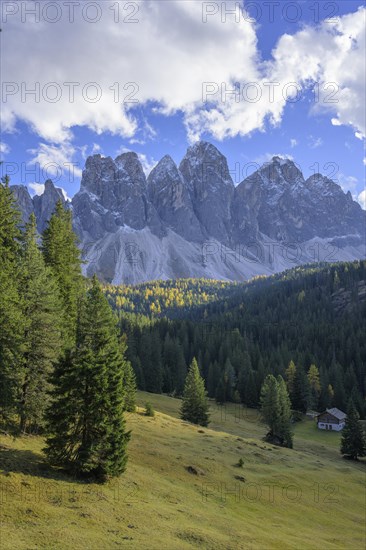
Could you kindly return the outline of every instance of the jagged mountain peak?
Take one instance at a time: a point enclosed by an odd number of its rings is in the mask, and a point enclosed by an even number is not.
[[[160,188],[166,184],[165,179],[169,178],[170,183],[179,180],[183,181],[176,164],[170,155],[165,155],[152,170],[149,175],[147,179],[147,183],[148,187],[155,186]]]
[[[130,179],[132,184],[142,187],[145,187],[146,183],[146,177],[139,157],[136,152],[129,151],[121,154],[115,159],[115,164],[118,170],[122,170],[126,172]]]
[[[319,197],[329,197],[329,196],[343,200],[346,199],[349,203],[349,201],[354,202],[352,196],[350,192],[345,193],[340,185],[335,181],[326,176],[318,173],[312,175],[306,180],[305,185],[308,190],[309,190],[313,197],[319,199]],[[361,210],[361,206],[355,202],[355,206],[357,205]]]
[[[202,156],[221,157],[223,156],[221,152],[211,143],[206,141],[200,140],[202,141],[198,141],[189,147],[186,154],[188,156]]]
[[[270,161],[263,164],[257,172],[263,183],[267,183],[279,185],[295,184],[304,184],[305,180],[301,171],[293,160],[289,158],[286,158],[275,156]]]
[[[105,280],[117,282],[139,282],[159,278],[190,277],[200,276],[237,280],[250,275],[279,271],[293,265],[316,260],[358,259],[365,254],[365,232],[366,214],[340,186],[326,176],[315,174],[305,181],[300,169],[293,160],[276,155],[235,188],[229,172],[227,159],[214,145],[201,140],[190,147],[178,167],[171,156],[165,154],[146,179],[138,153],[130,152],[121,153],[116,159],[96,154],[86,160],[80,191],[73,199],[72,206],[75,229],[86,252],[85,258],[89,264],[85,269],[88,276],[95,272]],[[26,220],[32,211],[36,212],[39,230],[43,229],[62,193],[51,181],[46,181],[44,195],[31,199],[26,189],[15,185],[14,192]],[[286,247],[292,243],[301,243],[300,255],[293,260]],[[137,259],[134,264],[126,253],[126,248],[135,250]],[[316,249],[315,240],[324,244]],[[268,247],[273,251],[268,256]],[[318,256],[314,258],[315,248]]]

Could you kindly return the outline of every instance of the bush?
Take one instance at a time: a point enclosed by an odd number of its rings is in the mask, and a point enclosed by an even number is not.
[[[155,412],[151,403],[150,402],[146,402],[145,405],[145,416],[153,417],[155,416]]]
[[[237,464],[238,467],[243,468],[244,464],[244,462],[243,458],[240,458]]]

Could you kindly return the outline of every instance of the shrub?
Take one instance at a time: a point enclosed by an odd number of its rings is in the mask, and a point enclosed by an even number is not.
[[[145,416],[153,417],[155,416],[155,412],[151,403],[150,402],[146,402],[145,405]]]

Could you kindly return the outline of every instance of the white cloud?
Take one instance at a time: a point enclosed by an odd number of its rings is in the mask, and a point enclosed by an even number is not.
[[[81,9],[75,11],[75,23],[69,24],[63,16],[59,23],[34,23],[31,16],[26,25],[20,21],[20,14],[9,17],[6,26],[9,38],[4,45],[3,81],[18,83],[25,81],[29,89],[38,81],[42,92],[48,82],[61,83],[62,98],[54,104],[42,99],[38,104],[29,95],[23,103],[19,92],[9,97],[3,108],[4,129],[12,129],[18,117],[28,122],[43,139],[57,143],[71,139],[72,126],[87,126],[98,133],[108,131],[126,137],[132,137],[139,130],[131,109],[134,104],[125,102],[136,98],[141,105],[154,100],[166,115],[176,111],[191,112],[196,103],[201,104],[202,81],[230,82],[232,78],[256,78],[256,36],[253,23],[237,24],[232,17],[223,25],[220,16],[210,18],[207,24],[202,23],[202,0],[192,2],[147,0],[139,3],[138,23],[134,24],[122,21],[128,15],[123,2],[119,2],[121,19],[119,23],[114,23],[114,13],[109,2],[98,3],[102,11],[101,20],[94,24],[84,22],[80,16]],[[95,81],[102,89],[101,101],[91,103],[83,99],[80,91],[84,85]],[[75,103],[69,101],[69,87],[62,86],[63,82],[79,82],[81,86],[75,87]],[[230,0],[226,3],[228,10],[237,3]],[[57,90],[49,88],[48,93],[50,99]],[[90,99],[94,90],[90,88]]]
[[[291,148],[293,148],[297,146],[298,144],[297,140],[293,138],[293,139],[290,140],[290,144]]]
[[[274,157],[278,157],[281,159],[294,161],[294,159],[292,155],[286,155],[279,153],[266,153],[264,154],[259,156],[255,158],[253,162],[261,166],[262,165],[267,162],[271,161]]]
[[[28,186],[31,190],[32,191],[31,194],[34,195],[42,195],[44,192],[45,186],[44,184],[36,183],[29,183]]]
[[[27,151],[34,156],[29,163],[31,165],[38,165],[41,173],[44,179],[49,178],[59,180],[62,176],[67,177],[69,182],[73,182],[75,178],[81,177],[82,171],[78,163],[74,162],[73,160],[76,150],[70,143],[66,142],[62,144],[50,144],[40,143],[38,149],[31,149]]]
[[[316,138],[313,136],[309,136],[309,146],[312,150],[313,149],[317,148],[323,145],[323,141],[321,137]]]
[[[332,118],[331,121],[332,125],[337,126],[341,126],[341,122],[337,119],[336,118]]]
[[[365,189],[358,195],[357,200],[363,209],[366,210],[366,189]]]
[[[358,179],[353,176],[348,176],[340,172],[335,180],[342,188],[345,193],[349,191],[350,191],[355,201],[356,199],[357,201],[357,193]]]
[[[254,102],[236,101],[235,96],[228,97],[224,103],[218,90],[213,107],[200,111],[194,110],[186,115],[188,130],[191,140],[197,139],[203,132],[211,132],[218,140],[230,136],[250,134],[255,129],[264,131],[267,119],[274,127],[281,123],[285,107],[289,102],[295,104],[306,90],[314,89],[314,102],[311,109],[313,113],[330,113],[333,125],[351,125],[356,131],[356,137],[365,136],[365,116],[364,91],[365,73],[364,55],[365,43],[364,22],[366,10],[361,8],[356,12],[340,17],[331,22],[329,20],[316,27],[306,26],[293,35],[286,34],[282,35],[272,53],[272,60],[258,66],[258,75],[255,81],[258,91],[258,101]],[[269,94],[270,84],[273,91],[271,98]],[[249,76],[245,82],[251,81]]]
[[[292,36],[285,34],[280,38],[270,61],[260,62],[255,24],[248,21],[235,22],[235,16],[228,16],[224,24],[219,13],[202,22],[203,0],[158,2],[154,0],[139,2],[139,12],[132,16],[140,22],[132,24],[122,20],[129,17],[123,2],[111,4],[106,2],[97,3],[102,11],[100,22],[92,24],[82,19],[80,6],[75,8],[75,20],[71,25],[67,20],[68,8],[62,3],[62,17],[59,23],[35,22],[31,16],[25,25],[20,19],[23,5],[35,6],[33,2],[22,2],[22,8],[4,24],[8,37],[3,46],[3,81],[13,82],[20,87],[23,81],[30,90],[38,81],[41,92],[39,104],[28,95],[23,102],[20,92],[10,95],[3,104],[3,130],[13,130],[18,119],[25,121],[45,140],[55,144],[71,143],[73,126],[86,126],[99,134],[108,131],[114,134],[143,141],[154,135],[154,129],[147,130],[147,137],[142,133],[134,114],[133,106],[152,105],[155,111],[169,115],[176,112],[183,113],[189,139],[193,142],[205,132],[220,140],[230,136],[247,135],[256,130],[265,131],[268,120],[273,126],[280,125],[287,102],[294,100],[295,89],[288,84],[294,82],[306,88],[319,83],[319,99],[312,111],[328,111],[334,125],[351,125],[358,135],[365,135],[364,118],[364,9],[321,24],[317,27],[306,26]],[[100,85],[101,97],[96,103],[91,102],[95,89],[89,87],[89,96],[81,94],[82,87],[93,81]],[[237,102],[230,92],[236,82],[240,83],[247,99]],[[54,81],[59,85],[60,100],[53,103],[44,99],[42,92],[50,98],[57,90],[46,85]],[[205,82],[213,92],[208,103],[203,101],[201,93]],[[81,83],[75,89],[75,102],[69,100],[70,85],[64,86],[68,82]],[[228,0],[225,4],[226,11],[235,8],[239,14],[239,2]],[[120,22],[116,23],[113,18],[119,5]],[[137,104],[126,102],[128,98],[138,100]],[[255,92],[260,94],[257,101],[252,101]],[[336,90],[328,86],[335,82]],[[273,99],[269,93],[272,85]]]
[[[1,155],[5,155],[9,153],[10,151],[10,147],[4,142],[0,142],[0,153]]]
[[[41,195],[43,194],[45,189],[45,185],[44,184],[36,183],[29,183],[28,186],[31,190],[31,194],[32,196],[37,195]],[[67,193],[65,189],[56,185],[62,192],[63,195],[66,201],[71,201],[71,200]]]
[[[139,153],[138,155],[140,159],[145,175],[148,176],[151,171],[156,165],[158,161],[151,157],[148,157],[147,155]]]
[[[366,167],[366,156],[363,160],[363,163]]]

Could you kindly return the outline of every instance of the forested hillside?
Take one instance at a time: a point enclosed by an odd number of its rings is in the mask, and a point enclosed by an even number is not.
[[[206,279],[178,279],[176,280],[156,281],[134,285],[105,285],[105,291],[110,303],[115,309],[150,316],[164,316],[185,317],[194,307],[229,297],[241,286],[237,283]]]
[[[365,295],[366,261],[354,262],[299,267],[269,278],[263,278],[239,285],[229,285],[219,282],[198,281],[158,282],[131,287],[106,287],[110,302],[118,306],[121,331],[128,334],[128,354],[136,373],[139,387],[148,391],[181,394],[187,369],[193,357],[197,357],[210,397],[216,397],[219,402],[240,401],[249,406],[258,407],[261,384],[268,373],[285,376],[294,410],[304,411],[308,408],[321,409],[332,405],[346,410],[348,398],[352,395],[361,416],[365,416],[366,346],[364,335],[366,331],[366,306]],[[134,307],[120,308],[126,299]]]

